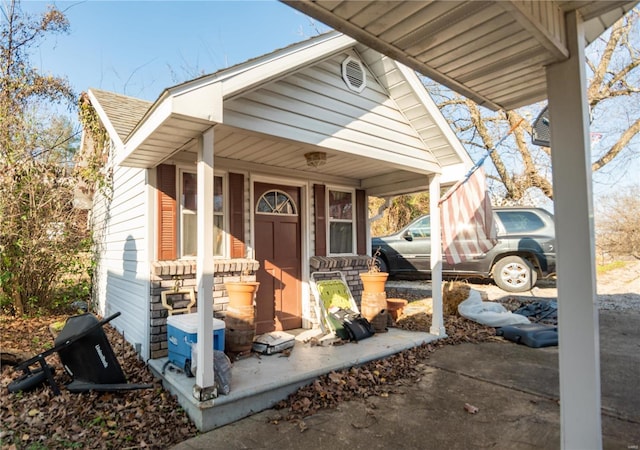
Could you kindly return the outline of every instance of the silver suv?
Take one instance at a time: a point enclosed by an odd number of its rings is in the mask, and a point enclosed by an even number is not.
[[[507,208],[494,208],[495,221],[497,226],[498,244],[487,253],[470,255],[468,261],[451,266],[443,259],[443,276],[461,278],[491,278],[502,289],[509,292],[521,292],[531,289],[536,283],[538,279],[555,274],[555,233],[553,215],[544,209],[524,207],[511,207]],[[396,234],[372,239],[372,252],[380,248],[379,261],[381,271],[386,271],[393,275],[424,275],[430,273],[430,217],[426,215],[417,219]]]

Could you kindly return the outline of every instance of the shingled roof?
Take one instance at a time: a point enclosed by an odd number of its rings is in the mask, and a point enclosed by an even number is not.
[[[92,88],[91,91],[110,120],[119,138],[124,142],[133,129],[142,118],[153,103],[148,101],[119,94],[102,90]]]

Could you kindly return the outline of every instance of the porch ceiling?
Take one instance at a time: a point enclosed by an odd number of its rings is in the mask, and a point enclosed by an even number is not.
[[[432,170],[417,166],[409,166],[339,151],[217,123],[214,134],[214,151],[215,163],[218,167],[275,174],[284,177],[303,179],[317,179],[325,182],[367,189],[370,195],[385,196],[428,190],[428,175],[433,174]],[[128,142],[124,145],[136,148],[135,152],[129,152],[125,164],[130,167],[149,168],[168,161],[174,162],[196,163],[198,139],[213,124],[188,117],[171,114],[144,139],[139,142]],[[444,187],[453,184],[468,171],[469,166],[466,160],[456,162],[453,157],[447,159],[442,156],[441,183]],[[326,152],[326,164],[319,167],[308,167],[304,154],[313,151]],[[434,138],[429,142],[437,150],[439,144],[446,149],[447,142],[441,144]]]
[[[323,182],[368,189],[370,195],[392,195],[429,189],[427,173],[421,169],[390,164],[386,162],[327,149],[223,125],[217,125],[214,134],[214,148],[215,166],[223,168],[233,168],[237,170],[258,171],[288,178],[309,179],[317,179]],[[193,163],[197,160],[197,139],[198,133],[194,133],[190,139],[166,154],[165,161]],[[316,168],[308,166],[304,154],[313,151],[324,151],[327,155],[326,164]],[[444,184],[453,183],[469,169],[463,163],[448,167]],[[174,122],[167,122],[159,131],[164,135],[173,136],[175,132],[184,131],[184,127],[174,130],[170,127]],[[181,123],[175,121],[175,126],[181,127]],[[153,158],[153,154],[149,153],[149,158]]]
[[[434,1],[404,2],[332,0],[281,0],[286,4],[356,39],[360,42],[393,58],[489,108],[507,110],[534,103],[547,97],[545,66],[568,58],[563,15],[575,9],[584,17],[587,42],[591,42],[635,5],[637,1],[559,1],[537,2],[507,1]]]
[[[144,168],[153,167],[170,157],[177,152],[186,148],[193,146],[198,137],[206,130],[212,126],[211,123],[203,121],[196,121],[191,117],[183,117],[176,115],[170,115],[149,135],[143,141],[133,143],[127,142],[126,147],[135,147],[135,152],[128,152],[128,156],[126,160],[126,165],[132,167]]]

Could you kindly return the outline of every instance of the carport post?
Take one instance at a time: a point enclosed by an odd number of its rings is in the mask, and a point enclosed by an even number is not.
[[[585,39],[582,20],[576,12],[570,12],[565,17],[570,56],[568,60],[547,67],[547,81],[550,119],[556,236],[558,308],[561,431],[562,449],[597,449],[602,447],[599,335],[596,295],[595,260],[589,128],[589,107],[586,96],[586,86],[584,44]]]
[[[432,323],[430,333],[442,337],[446,337],[446,331],[444,326],[443,317],[442,290],[442,252],[440,214],[439,199],[440,201],[440,175],[436,174],[431,177],[429,185],[429,189],[431,241],[430,267],[431,271],[432,299]]]

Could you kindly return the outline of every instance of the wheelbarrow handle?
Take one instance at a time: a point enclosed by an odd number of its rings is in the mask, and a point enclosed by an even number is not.
[[[29,367],[39,361],[41,365],[44,363],[44,358],[70,345],[76,341],[121,315],[121,312],[117,312],[110,316],[97,322],[82,332],[68,339],[62,343],[37,355],[23,362],[15,367],[15,370],[22,370],[29,374]]]

